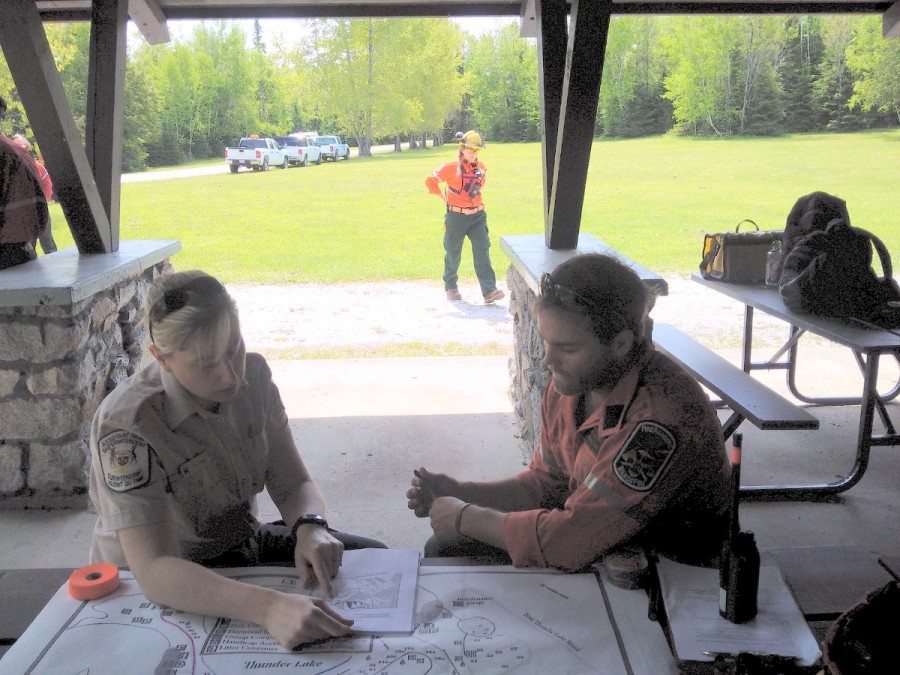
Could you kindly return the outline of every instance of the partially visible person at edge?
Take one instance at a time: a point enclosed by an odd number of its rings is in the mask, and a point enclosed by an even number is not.
[[[285,647],[349,633],[353,623],[330,608],[322,598],[280,592],[221,576],[208,568],[265,565],[293,565],[305,589],[318,584],[325,596],[333,597],[332,580],[340,568],[345,548],[381,547],[383,543],[330,530],[325,519],[325,500],[297,451],[281,397],[264,357],[246,353],[235,302],[218,280],[198,270],[163,276],[151,287],[146,307],[150,361],[106,396],[93,419],[90,438],[91,456],[90,497],[99,515],[93,534],[90,561],[128,565],[148,599],[183,611],[252,622],[263,627]],[[266,488],[284,520],[277,525],[257,521],[257,496]]]
[[[446,205],[443,243],[445,252],[443,280],[447,298],[456,301],[463,299],[458,288],[458,275],[463,244],[466,237],[470,239],[475,270],[485,303],[490,304],[504,297],[504,292],[496,287],[496,277],[490,259],[490,240],[482,194],[486,173],[485,165],[478,159],[478,153],[484,146],[481,136],[475,130],[462,134],[458,134],[459,154],[456,161],[445,163],[426,178],[425,183],[429,192],[439,197]],[[446,193],[441,192],[440,183],[446,183]]]
[[[53,184],[50,176],[43,163],[31,153],[32,148],[31,143],[23,136],[17,134],[10,140],[24,150],[31,159],[34,165],[36,173],[38,177],[46,200],[48,204],[53,200]],[[50,216],[48,214],[47,226],[43,233],[38,236],[44,254],[55,252],[58,250],[52,232],[52,225]]]
[[[541,292],[534,309],[545,352],[543,362],[552,377],[542,396],[540,443],[528,468],[509,478],[484,482],[468,482],[418,467],[407,492],[408,506],[420,517],[429,516],[434,535],[425,546],[426,555],[483,555],[521,567],[530,566],[578,570],[623,547],[655,552],[689,563],[714,565],[726,535],[731,471],[717,414],[696,380],[651,345],[653,295],[635,273],[611,257],[591,253],[572,258],[541,278]]]
[[[0,132],[0,270],[36,259],[37,254],[34,248],[38,238],[49,228],[49,211],[36,169],[29,154]],[[5,117],[7,105],[4,99],[0,98],[0,121]]]

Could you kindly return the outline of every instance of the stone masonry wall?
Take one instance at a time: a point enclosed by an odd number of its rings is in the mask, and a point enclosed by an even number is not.
[[[522,457],[526,464],[530,462],[539,441],[541,424],[540,407],[541,396],[550,376],[549,371],[541,364],[544,353],[542,341],[538,332],[532,309],[537,296],[514,266],[509,266],[507,273],[507,282],[510,293],[510,312],[513,317],[513,328],[514,348],[510,363],[511,383],[509,393],[520,430],[519,434]]]
[[[137,369],[143,356],[144,340],[143,305],[151,283],[161,274],[172,270],[167,259],[74,304],[15,307],[0,307],[0,509],[77,507],[87,505],[90,424],[95,411],[106,394]]]

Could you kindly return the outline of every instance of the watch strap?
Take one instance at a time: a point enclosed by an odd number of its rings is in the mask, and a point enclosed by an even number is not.
[[[295,539],[298,530],[302,525],[311,524],[317,525],[323,527],[327,530],[328,528],[328,524],[326,520],[323,516],[316,514],[304,514],[298,518],[291,529],[291,534]]]

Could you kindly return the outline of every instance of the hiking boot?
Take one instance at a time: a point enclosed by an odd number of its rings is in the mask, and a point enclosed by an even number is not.
[[[506,296],[502,290],[497,289],[488,293],[484,295],[484,300],[485,304],[491,304],[498,300],[502,299]]]
[[[463,299],[460,293],[457,289],[447,289],[446,291],[447,299],[453,301],[459,301]]]

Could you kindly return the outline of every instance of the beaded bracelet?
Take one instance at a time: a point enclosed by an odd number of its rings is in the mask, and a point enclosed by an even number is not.
[[[457,535],[461,536],[462,534],[460,528],[461,524],[461,520],[463,513],[471,504],[469,503],[463,503],[459,508],[456,515],[455,528]]]

